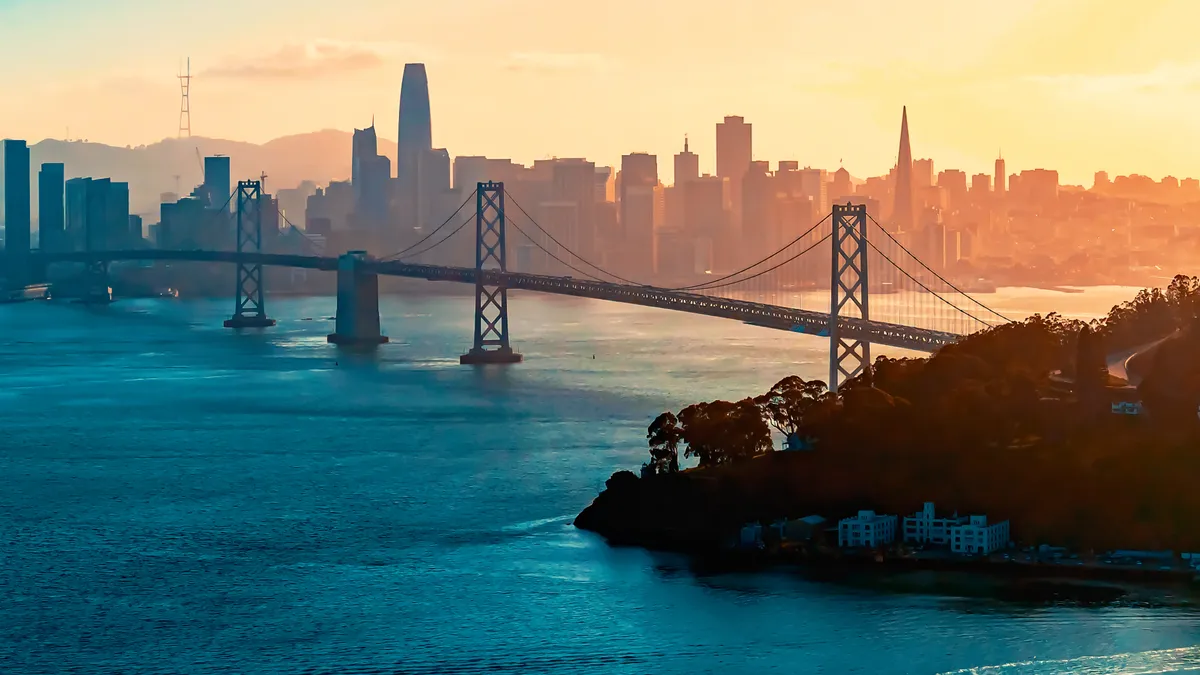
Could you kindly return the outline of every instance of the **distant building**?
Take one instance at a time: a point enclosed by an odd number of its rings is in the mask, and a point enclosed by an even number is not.
[[[204,181],[203,185],[209,208],[218,209],[224,206],[226,210],[235,210],[237,204],[233,204],[230,159],[226,156],[217,155],[204,158]]]
[[[643,153],[633,153],[622,157],[621,180],[619,208],[619,225],[623,235],[624,267],[628,273],[638,278],[646,278],[653,273],[655,264],[655,236],[654,227],[655,189],[658,183],[656,156]]]
[[[731,210],[736,222],[740,222],[742,201],[742,182],[753,158],[752,147],[752,125],[746,123],[742,116],[726,116],[722,122],[716,125],[716,176],[729,180]]]
[[[993,552],[1007,547],[1010,540],[1009,521],[1004,521],[989,525],[986,515],[971,515],[968,523],[954,527],[952,531],[951,550],[956,553],[988,555]]]
[[[968,517],[960,517],[956,514],[950,517],[937,517],[935,513],[935,504],[931,502],[926,502],[921,510],[910,516],[906,516],[903,521],[903,541],[911,543],[943,545],[950,545],[952,541],[952,529],[969,521]]]
[[[67,250],[65,235],[65,169],[63,163],[43,163],[38,175],[39,195],[39,248],[44,251],[58,252]]]
[[[680,186],[699,177],[699,160],[698,155],[690,151],[687,137],[685,136],[683,151],[674,155],[674,178],[673,182],[675,186]]]
[[[31,212],[30,157],[29,148],[24,140],[3,140],[4,198],[4,211],[3,215],[5,242],[6,273],[10,284],[25,285],[28,260],[31,244]]]
[[[995,160],[994,179],[994,191],[997,197],[1003,198],[1006,193],[1006,164],[1004,158],[1000,157]]]
[[[891,218],[891,231],[896,232],[911,232],[914,228],[916,212],[913,173],[913,162],[905,107],[902,113],[902,122],[898,158],[895,174],[895,187],[893,208]]]
[[[385,156],[380,156],[377,152],[377,141],[374,125],[365,129],[354,129],[352,148],[352,176],[351,183],[354,195],[354,221],[358,227],[375,231],[381,230],[388,221],[390,201],[391,173],[390,160]],[[447,168],[446,188],[449,181]]]
[[[839,546],[845,548],[877,548],[894,542],[896,537],[897,516],[878,514],[870,510],[862,510],[854,517],[839,520],[838,537]]]
[[[918,159],[913,161],[913,185],[914,189],[918,190],[934,185],[935,172],[933,159]]]
[[[970,191],[974,197],[978,200],[985,198],[991,191],[992,180],[991,176],[985,173],[980,173],[972,176]]]

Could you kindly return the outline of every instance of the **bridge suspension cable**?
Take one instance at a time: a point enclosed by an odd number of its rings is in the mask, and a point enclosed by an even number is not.
[[[435,249],[457,234],[465,227],[476,219],[476,214],[471,214],[458,226],[439,240],[431,245],[421,250],[405,254],[398,254],[392,259],[401,261],[421,255]]]
[[[715,285],[752,269],[787,251],[790,247],[800,242],[831,218],[831,213],[823,218],[803,233],[781,248],[768,256],[740,270],[716,279],[689,286],[670,288],[665,290],[687,291],[692,290],[704,290],[710,287],[722,287],[756,278],[800,257],[814,248],[829,236],[823,238],[809,247],[780,264],[749,277],[726,284]]]
[[[964,296],[979,307],[1007,323],[1012,320],[966,293],[950,282],[930,267],[901,243],[868,213],[868,217],[878,230],[882,232],[901,250],[948,287],[958,294]],[[872,245],[875,250],[909,278],[916,281],[910,274],[890,259],[877,248]],[[984,324],[988,325],[986,321],[971,317]],[[948,304],[958,309],[954,304],[942,299]]]
[[[401,250],[380,259],[380,261],[386,261],[398,259],[430,239],[453,220],[461,211],[476,195],[477,190],[473,190],[453,212],[437,227],[413,244]],[[445,242],[445,238],[438,242],[440,243]],[[422,252],[428,252],[431,248]]]
[[[590,262],[560,242],[534,219],[520,204],[506,188],[505,193],[507,197],[533,225],[559,247],[584,264],[598,271],[603,274],[628,284],[639,286],[649,286],[646,284],[630,280],[610,272]],[[550,253],[543,248],[526,233],[517,228],[524,236],[545,252]],[[574,267],[563,262],[555,256],[549,254],[561,263],[578,272],[583,273]],[[601,282],[603,280],[591,274],[586,275]]]
[[[975,316],[946,299],[940,294],[930,288],[897,264],[885,253],[872,242],[868,240],[868,245],[878,254],[902,274],[921,288],[939,300],[960,313],[978,323],[987,326],[987,322]]]
[[[532,237],[519,226],[514,219],[509,218],[507,224],[512,226],[516,231],[522,235],[536,247],[553,259],[565,267],[589,279],[603,283],[613,283],[584,271],[566,262],[553,253]],[[631,282],[633,285],[642,286],[644,285]],[[569,250],[559,244],[564,250]]]
[[[722,288],[749,281],[769,273],[803,256],[832,237],[832,232],[831,232],[794,255],[787,259],[747,277],[719,284],[715,283],[699,286],[695,286],[683,288],[669,289],[664,290],[713,290],[718,288]],[[760,264],[766,260],[756,264]]]

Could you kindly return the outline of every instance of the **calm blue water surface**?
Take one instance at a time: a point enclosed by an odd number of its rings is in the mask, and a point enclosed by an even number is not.
[[[0,673],[1104,673],[1192,672],[1200,668],[1200,617],[1186,610],[1131,607],[1023,607],[950,597],[887,594],[805,581],[792,574],[701,575],[677,557],[611,547],[570,525],[615,469],[637,467],[643,459],[645,426],[658,412],[702,398],[752,396],[789,372],[819,378],[827,371],[825,341],[712,319],[598,302],[513,295],[513,331],[527,363],[509,369],[475,370],[456,364],[470,337],[471,297],[385,298],[382,321],[393,341],[372,357],[350,357],[325,344],[333,298],[268,300],[277,328],[239,335],[220,327],[233,301],[126,301],[101,309],[54,303],[0,306]],[[1096,289],[1080,295],[1004,290],[992,303],[1011,314],[1061,308],[1076,316],[1104,310],[1128,289]]]

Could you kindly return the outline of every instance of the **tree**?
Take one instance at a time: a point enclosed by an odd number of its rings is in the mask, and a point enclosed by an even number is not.
[[[769,391],[755,399],[755,403],[761,409],[766,421],[788,440],[789,445],[794,445],[801,439],[806,417],[827,391],[827,384],[818,380],[806,381],[797,376],[789,376],[775,384]]]
[[[647,436],[651,458],[649,465],[655,474],[674,473],[679,471],[678,458],[678,446],[683,438],[677,417],[672,412],[663,412],[648,427]]]
[[[696,457],[700,467],[715,466],[749,458],[772,450],[770,429],[759,407],[753,399],[748,398],[736,403],[721,400],[694,404],[680,411],[678,416],[683,440],[686,444],[685,457]]]

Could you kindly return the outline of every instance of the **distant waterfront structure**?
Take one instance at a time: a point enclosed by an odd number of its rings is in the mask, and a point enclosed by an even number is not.
[[[955,553],[986,555],[1006,547],[1010,541],[1009,522],[1005,521],[989,524],[986,515],[960,516],[936,517],[934,502],[926,502],[921,511],[903,519],[903,541],[910,543],[939,545],[948,546]]]
[[[65,238],[65,166],[61,163],[42,163],[38,175],[39,199],[38,197],[39,248],[44,251],[55,252],[67,250]]]
[[[988,518],[983,515],[972,515],[968,523],[954,528],[951,550],[956,553],[988,555],[1007,546],[1010,540],[1009,521],[1004,521],[988,525]]]
[[[7,260],[7,276],[9,284],[21,286],[28,282],[26,278],[31,236],[31,215],[30,154],[26,141],[9,139],[3,141],[4,195],[4,214],[5,256]]]
[[[838,537],[839,547],[850,548],[876,548],[895,542],[897,519],[895,515],[878,514],[871,510],[860,510],[856,516],[839,520]]]
[[[907,232],[913,229],[914,211],[912,165],[912,157],[908,127],[906,105],[902,110],[902,122],[897,164],[895,175],[895,193],[892,217],[892,230],[898,232]]]

